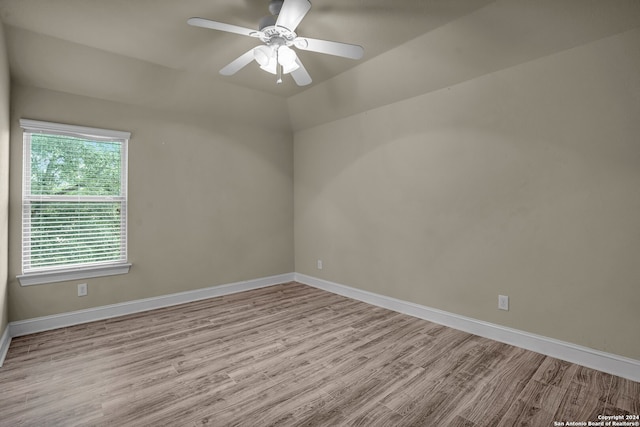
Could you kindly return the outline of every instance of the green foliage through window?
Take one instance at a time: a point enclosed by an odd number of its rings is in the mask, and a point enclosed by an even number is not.
[[[99,142],[64,136],[40,134],[33,134],[31,138],[31,195],[107,195],[116,196],[120,195],[121,157],[120,142]]]
[[[68,268],[126,261],[126,185],[125,172],[126,139],[96,137],[74,136],[67,133],[51,133],[31,132],[25,129],[25,175],[23,202],[23,272],[44,270],[54,268]]]
[[[111,261],[116,261],[120,259],[121,229],[122,216],[119,202],[89,202],[85,203],[69,202],[31,202],[31,237],[30,263],[32,268]]]

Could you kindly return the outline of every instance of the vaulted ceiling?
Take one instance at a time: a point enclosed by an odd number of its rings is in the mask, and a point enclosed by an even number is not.
[[[137,84],[143,85],[161,74],[173,74],[169,78],[194,80],[204,88],[222,82],[259,90],[278,96],[287,97],[306,89],[297,87],[290,77],[281,85],[276,85],[274,76],[259,69],[254,62],[232,77],[221,76],[218,71],[241,54],[260,43],[258,39],[188,26],[186,20],[195,16],[256,29],[260,18],[269,14],[267,0],[7,0],[0,3],[0,14],[7,28],[12,68],[15,78],[24,83],[48,86],[64,86],[67,79],[79,83],[87,80],[86,72],[93,74],[90,85],[107,85],[112,77],[122,84],[126,82],[124,74],[138,78]],[[467,14],[492,0],[317,0],[296,31],[299,35],[362,45],[365,49],[364,62],[413,38]],[[320,83],[357,65],[358,61],[299,50],[299,56],[312,77],[314,85]],[[23,58],[27,51],[30,55],[39,54],[39,58],[30,61]]]
[[[364,57],[359,61],[304,51],[297,51],[314,82],[309,86],[298,87],[288,75],[280,86],[272,74],[261,71],[255,61],[230,77],[219,75],[218,70],[259,43],[258,39],[187,25],[187,19],[195,16],[250,28],[257,28],[260,18],[269,14],[267,0],[0,0],[0,17],[4,24],[12,78],[14,83],[127,103],[192,111],[246,111],[254,117],[265,111],[265,105],[288,108],[295,129],[319,121],[307,116],[332,118],[335,110],[345,114],[440,88],[640,26],[640,0],[312,0],[312,8],[295,31],[302,36],[359,44],[365,48]],[[301,117],[301,105],[313,113]]]

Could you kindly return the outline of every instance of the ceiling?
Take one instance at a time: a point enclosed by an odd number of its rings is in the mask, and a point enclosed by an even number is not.
[[[302,36],[363,45],[364,57],[358,61],[306,51],[297,51],[314,83],[299,88],[288,75],[280,86],[273,75],[261,70],[254,61],[233,76],[222,76],[217,71],[261,42],[254,38],[187,25],[189,17],[198,17],[255,29],[261,17],[268,15],[269,0],[0,0],[0,18],[3,22],[12,82],[23,87],[33,87],[127,104],[216,118],[221,124],[228,120],[287,130],[298,130],[467,81],[478,77],[640,27],[640,0],[311,0],[312,8],[295,31]]]
[[[260,18],[269,14],[267,0],[0,0],[0,17],[4,21],[12,78],[18,83],[90,96],[118,98],[118,91],[122,96],[150,97],[149,102],[155,102],[152,94],[171,86],[188,85],[192,87],[221,88],[222,93],[229,93],[229,84],[286,98],[306,90],[419,36],[460,18],[492,2],[487,0],[312,0],[312,8],[297,29],[298,35],[362,45],[365,50],[364,57],[359,61],[299,50],[298,55],[313,79],[311,86],[298,87],[288,75],[282,85],[276,85],[274,76],[259,69],[255,61],[233,76],[226,77],[217,73],[221,68],[260,42],[254,38],[189,26],[185,21],[195,16],[255,29]]]

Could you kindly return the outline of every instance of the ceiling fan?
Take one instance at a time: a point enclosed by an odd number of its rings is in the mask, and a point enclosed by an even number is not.
[[[191,18],[187,21],[189,25],[234,33],[260,39],[265,44],[254,48],[248,51],[221,69],[220,74],[227,76],[233,75],[254,60],[259,64],[261,69],[277,75],[277,84],[282,83],[282,74],[291,74],[297,85],[304,86],[311,83],[312,79],[293,49],[292,46],[302,50],[310,51],[354,59],[359,59],[363,56],[364,50],[361,46],[343,43],[297,36],[295,30],[312,6],[309,0],[271,0],[269,4],[270,15],[261,19],[258,30],[233,25],[196,17]]]

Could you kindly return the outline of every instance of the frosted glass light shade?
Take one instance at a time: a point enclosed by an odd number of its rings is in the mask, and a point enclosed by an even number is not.
[[[272,50],[267,46],[262,45],[257,47],[253,50],[254,58],[261,66],[267,66],[270,61],[273,55]]]
[[[295,64],[296,56],[295,52],[290,48],[286,46],[281,46],[278,50],[278,62],[284,67],[289,66],[287,65]]]

